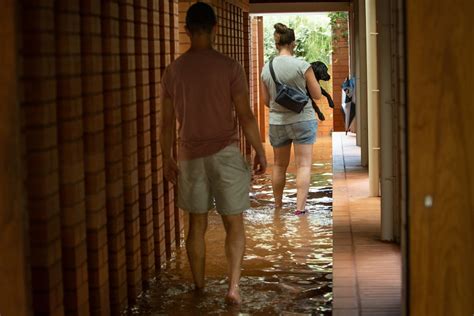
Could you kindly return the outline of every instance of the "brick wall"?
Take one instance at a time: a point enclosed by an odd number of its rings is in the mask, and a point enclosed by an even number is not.
[[[150,100],[149,53],[148,30],[148,5],[147,0],[135,0],[135,51],[137,95],[136,93],[137,107],[138,157],[139,203],[140,217],[140,229],[142,272],[142,277],[145,283],[155,275],[154,237],[153,224],[152,193],[151,147],[151,129]]]
[[[142,278],[140,244],[140,217],[138,199],[139,198],[138,177],[138,150],[137,127],[137,104],[136,99],[137,95],[136,66],[135,37],[134,26],[135,28],[135,21],[133,0],[119,1],[119,19],[120,71],[120,85],[122,125],[122,139],[124,204],[125,224],[125,238],[128,293],[129,301],[133,301],[142,291]]]
[[[267,110],[262,100],[260,75],[264,64],[263,59],[264,59],[263,52],[263,17],[251,17],[251,41],[250,45],[251,55],[251,74],[249,82],[250,82],[250,94],[251,102],[254,112],[254,114],[258,122],[259,126],[261,139],[265,142],[267,137],[266,133],[268,121],[267,118]]]
[[[82,64],[82,92],[83,114],[85,191],[85,199],[87,238],[87,247],[90,309],[96,315],[106,315],[110,313],[109,301],[110,297],[109,279],[106,198],[105,154],[104,137],[105,133],[104,116],[104,90],[102,76],[103,68],[101,27],[101,9],[100,2],[89,0],[80,2],[80,14],[82,18],[80,24]]]
[[[109,284],[111,313],[116,314],[127,305],[127,283],[125,245],[125,227],[123,173],[123,159],[121,97],[120,86],[120,37],[119,6],[117,1],[103,1],[101,8],[101,22],[103,73],[102,79],[103,83],[104,105],[104,136],[106,183],[106,213],[107,219]]]
[[[341,20],[337,22],[338,26],[337,29],[333,30],[333,39],[332,70],[333,92],[333,98],[335,105],[333,112],[334,131],[345,131],[344,115],[343,115],[341,102],[342,94],[341,86],[344,81],[349,75],[349,55],[348,36],[346,35],[348,31],[347,20]]]
[[[57,108],[57,83],[55,58],[56,54],[56,40],[54,14],[54,0],[48,1],[26,3],[20,7],[22,18],[29,23],[21,23],[22,40],[19,45],[22,58],[20,62],[21,94],[21,107],[23,119],[22,132],[24,139],[24,160],[26,168],[25,176],[26,202],[29,220],[29,237],[31,277],[32,307],[37,315],[64,315],[64,295],[62,255],[61,216],[59,185],[59,170]]]
[[[136,299],[161,267],[181,243],[184,225],[182,211],[175,206],[175,191],[173,185],[163,180],[162,159],[159,142],[160,82],[163,69],[190,45],[183,33],[183,16],[192,1],[162,0],[104,0],[38,1],[22,0],[18,7],[20,23],[19,41],[23,160],[26,169],[24,179],[28,220],[28,275],[31,285],[27,287],[32,299],[31,309],[35,315],[117,315]],[[213,4],[217,11],[221,27],[217,40],[218,49],[241,62],[249,75],[249,23],[247,2],[215,0]],[[250,146],[242,139],[242,149],[247,156],[251,155]]]
[[[174,47],[175,43],[174,24],[176,23],[174,14],[176,2],[171,0],[159,0],[160,12],[159,18],[160,24],[160,51],[162,56],[165,56],[161,60],[161,73],[163,73],[167,65],[176,58],[177,49]],[[164,212],[165,251],[167,258],[170,258],[176,245],[175,216],[175,206],[174,202],[175,194],[173,185],[165,179],[163,179]]]
[[[81,38],[79,0],[74,1],[55,1],[55,13],[54,17],[56,40],[56,56],[55,60],[57,84],[57,117],[60,207],[61,215],[62,256],[70,260],[62,260],[64,280],[64,306],[66,314],[75,313],[79,315],[85,315],[89,308],[88,276],[87,261],[86,232],[84,156],[83,105],[81,69],[82,60],[81,55]]]
[[[23,207],[25,201],[23,183],[23,173],[24,163],[21,158],[22,143],[20,135],[21,123],[18,95],[19,90],[17,78],[19,74],[17,50],[17,30],[20,26],[17,22],[16,10],[17,0],[3,0],[0,12],[0,37],[2,41],[2,46],[0,50],[0,145],[0,165],[5,166],[0,181],[0,251],[1,255],[0,266],[0,314],[7,315],[30,315],[31,307],[30,295],[31,283],[28,288],[24,285],[31,282],[27,268],[26,243],[29,237],[25,235],[26,214]]]
[[[165,247],[166,241],[165,237],[164,214],[164,190],[161,152],[159,142],[159,130],[160,126],[159,115],[160,102],[159,95],[159,87],[161,79],[161,48],[160,25],[160,8],[159,1],[148,1],[148,47],[149,51],[148,56],[149,76],[150,98],[151,163],[152,185],[152,207],[154,236],[155,268],[159,269],[166,259]]]

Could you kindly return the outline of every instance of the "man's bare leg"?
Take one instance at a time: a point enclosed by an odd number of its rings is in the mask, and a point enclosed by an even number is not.
[[[245,247],[245,233],[244,228],[243,217],[242,213],[237,215],[227,215],[222,217],[226,232],[225,250],[228,263],[229,277],[229,288],[226,297],[226,302],[232,304],[239,304],[242,302],[239,289],[239,284],[241,272],[241,268]]]
[[[290,158],[291,152],[291,144],[281,147],[273,147],[274,155],[274,162],[272,170],[272,185],[275,203],[275,208],[282,208],[282,198],[285,185],[286,181],[286,173]]]
[[[205,235],[207,228],[208,214],[193,214],[189,213],[189,230],[186,242],[186,248],[190,266],[193,276],[195,285],[197,290],[202,290],[205,285],[205,258],[206,254]]]

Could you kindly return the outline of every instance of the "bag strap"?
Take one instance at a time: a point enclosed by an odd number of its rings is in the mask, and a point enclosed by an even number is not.
[[[273,80],[277,86],[281,86],[282,85],[276,78],[275,73],[273,67],[273,59],[271,59],[269,65],[270,72],[273,79]]]

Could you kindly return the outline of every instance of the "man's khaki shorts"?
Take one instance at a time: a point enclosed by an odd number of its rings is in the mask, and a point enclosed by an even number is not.
[[[203,214],[215,207],[219,214],[224,215],[232,215],[239,214],[250,207],[249,197],[250,179],[250,171],[248,166],[241,154],[239,148],[235,145],[230,145],[213,155],[201,158],[179,162],[178,191],[178,207],[191,213],[199,214]]]

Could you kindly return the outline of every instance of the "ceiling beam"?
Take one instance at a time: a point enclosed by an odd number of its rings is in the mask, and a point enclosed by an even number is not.
[[[349,11],[350,6],[348,2],[270,2],[266,3],[250,3],[250,7],[249,14],[260,14],[283,13],[299,13],[320,12],[343,11]]]

